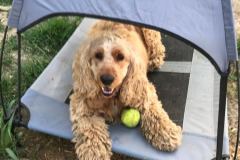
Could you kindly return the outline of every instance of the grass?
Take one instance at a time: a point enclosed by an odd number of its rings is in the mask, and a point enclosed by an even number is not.
[[[57,17],[46,21],[32,28],[25,32],[22,36],[23,39],[22,44],[22,90],[25,91],[33,82],[48,64],[55,55],[61,48],[71,35],[76,28],[80,22],[80,18],[66,17]],[[16,84],[17,78],[16,74],[17,68],[16,64],[17,60],[17,46],[16,35],[11,36],[7,39],[3,64],[3,82],[4,98],[8,103],[16,98]]]
[[[12,0],[0,0],[0,5],[7,6],[12,4]]]
[[[46,21],[37,27],[30,30],[24,33],[23,38],[23,50],[25,54],[23,58],[23,63],[22,68],[23,72],[22,77],[23,75],[23,90],[29,87],[47,65],[50,61],[61,48],[68,39],[79,24],[80,22],[80,18],[66,17],[58,17]]]
[[[235,64],[234,64],[229,67],[231,67],[231,71],[229,75],[229,79],[230,83],[232,81],[237,81],[237,74],[235,66]],[[237,44],[238,56],[240,56],[240,37],[237,41]],[[232,89],[230,90],[234,90],[236,89]]]
[[[23,36],[25,44],[24,51],[28,53],[39,54],[53,55],[60,49],[70,36],[78,25],[81,19],[77,18],[57,17],[59,18],[54,18],[50,20],[48,20],[42,24],[41,24],[36,28],[30,30],[26,32]]]
[[[237,41],[237,47],[238,53],[240,56],[240,37]]]
[[[29,88],[36,78],[37,78],[52,59],[61,48],[71,35],[79,24],[82,18],[74,17],[56,17],[45,21],[30,29],[22,34],[22,86],[21,86],[23,93],[28,88]],[[3,71],[2,80],[3,92],[5,104],[11,104],[12,107],[16,104],[12,104],[16,99],[17,89],[16,91],[17,85],[17,44],[16,35],[10,35],[7,39],[5,49],[3,61]],[[12,135],[11,134],[12,145],[5,145],[1,151],[1,143],[0,145],[0,159],[2,155],[6,157],[13,156],[14,157],[16,145]],[[8,127],[1,126],[1,129],[7,128],[11,127],[11,121],[3,125],[8,126]],[[0,111],[0,120],[3,116],[2,111]],[[1,27],[0,28],[0,32],[2,32]],[[2,4],[1,0],[0,4]],[[1,136],[0,141],[1,142]]]
[[[3,32],[4,30],[4,26],[0,21],[0,32]]]
[[[13,113],[11,117],[6,123],[4,120],[3,116],[3,112],[4,111],[0,110],[0,157],[1,159],[5,159],[6,157],[10,158],[14,160],[18,160],[18,158],[16,152],[16,142],[17,142],[16,138],[12,133],[12,128],[14,115]],[[12,108],[14,103],[13,101],[9,104],[8,108]]]

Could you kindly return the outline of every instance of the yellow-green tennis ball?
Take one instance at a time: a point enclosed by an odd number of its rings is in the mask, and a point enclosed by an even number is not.
[[[125,109],[122,111],[121,118],[121,122],[126,126],[130,128],[136,127],[138,124],[140,120],[140,114],[138,110],[131,108],[127,108],[129,109]]]

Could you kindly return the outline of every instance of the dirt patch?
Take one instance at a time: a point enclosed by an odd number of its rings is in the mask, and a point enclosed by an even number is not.
[[[0,23],[5,26],[7,25],[7,21],[8,21],[7,17],[8,15],[8,11],[10,7],[6,6],[0,6]],[[8,36],[10,36],[16,33],[16,29],[11,29],[11,27],[8,31]],[[0,40],[2,40],[3,34],[3,32],[0,32]]]
[[[230,153],[231,159],[232,159],[234,155],[235,147],[237,132],[237,103],[236,82],[232,81],[229,81],[228,86],[228,111],[229,129],[228,127],[229,135],[230,149]],[[235,27],[238,39],[239,37],[240,39],[240,1],[238,0],[233,0],[233,8],[235,23]],[[240,159],[240,147],[238,147],[238,152],[237,159]]]
[[[228,96],[227,94],[228,100],[228,117],[229,125],[228,129],[229,135],[230,151],[230,155],[231,159],[233,158],[234,154],[236,141],[237,131],[237,105],[237,98],[236,87],[237,89],[236,83],[237,82],[233,81],[230,80],[228,84]],[[238,154],[237,156],[239,160],[240,158],[240,145],[238,148]]]
[[[235,19],[234,17],[235,21],[235,26],[238,38],[239,36],[240,38],[240,1],[238,0],[233,0],[233,11],[234,15]]]
[[[20,145],[18,146],[19,156],[20,157],[24,159],[35,160],[75,160],[76,156],[74,152],[74,146],[70,141],[60,138],[51,136],[37,132],[32,131],[25,129],[18,129],[18,132],[22,132],[23,136],[20,141]]]
[[[55,137],[41,133],[21,128],[20,130],[20,128],[16,131],[22,133],[22,137],[19,143],[18,147],[19,157],[24,160],[77,160],[76,155],[74,149],[74,144],[67,140],[61,138]],[[137,160],[137,159],[114,153],[112,157],[112,160]]]

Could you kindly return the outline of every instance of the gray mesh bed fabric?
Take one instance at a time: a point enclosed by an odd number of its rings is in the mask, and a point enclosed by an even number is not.
[[[155,80],[156,88],[161,92],[159,96],[165,106],[167,111],[172,119],[183,127],[183,139],[182,144],[178,150],[172,153],[162,152],[154,149],[145,139],[142,135],[139,129],[129,129],[119,124],[110,124],[109,128],[113,145],[113,151],[125,154],[142,159],[155,159],[174,160],[178,159],[191,160],[202,160],[215,158],[217,129],[219,98],[219,81],[220,77],[210,62],[201,54],[197,50],[189,48],[185,44],[163,37],[163,41],[167,48],[167,52],[172,54],[167,55],[167,60],[163,67],[158,71],[149,74],[149,78],[154,82]],[[71,64],[75,51],[83,39],[87,31],[95,21],[94,19],[88,19],[86,17],[68,41],[44,71],[22,97],[21,102],[29,109],[30,115],[30,119],[28,124],[28,128],[68,139],[72,139],[71,124],[69,117],[69,106],[65,101],[72,90],[71,69]],[[229,154],[227,126],[227,119],[225,119],[225,127],[223,143],[223,154]],[[188,52],[185,54],[186,58],[172,58],[176,51]],[[173,43],[175,48],[169,48]],[[156,86],[160,81],[162,85]],[[184,48],[177,49],[179,46]],[[164,97],[165,93],[168,96]]]
[[[229,61],[237,59],[236,48],[236,41],[234,29],[231,5],[231,0],[183,0],[179,1],[165,0],[153,0],[149,1],[143,0],[100,0],[50,0],[14,0],[11,12],[9,18],[8,25],[12,27],[16,27],[19,31],[23,31],[30,26],[47,17],[59,14],[77,14],[114,19],[142,24],[156,28],[159,28],[168,32],[176,35],[184,39],[198,48],[201,49],[202,53],[205,53],[218,70],[220,72],[227,72]]]

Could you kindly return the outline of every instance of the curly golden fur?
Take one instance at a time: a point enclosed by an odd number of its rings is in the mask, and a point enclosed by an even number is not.
[[[85,42],[81,46],[77,53],[73,63],[73,92],[70,103],[70,111],[76,151],[78,158],[82,160],[86,159],[97,160],[102,159],[106,160],[110,159],[112,154],[111,149],[111,142],[106,121],[113,121],[118,120],[121,111],[124,107],[129,106],[134,107],[140,111],[141,117],[141,129],[147,140],[155,147],[160,150],[169,151],[175,151],[181,142],[182,133],[181,128],[172,122],[167,114],[162,107],[152,83],[147,80],[147,71],[158,67],[163,63],[165,55],[165,49],[161,41],[160,33],[155,31],[130,25],[107,21],[98,21],[93,27],[87,36]]]

